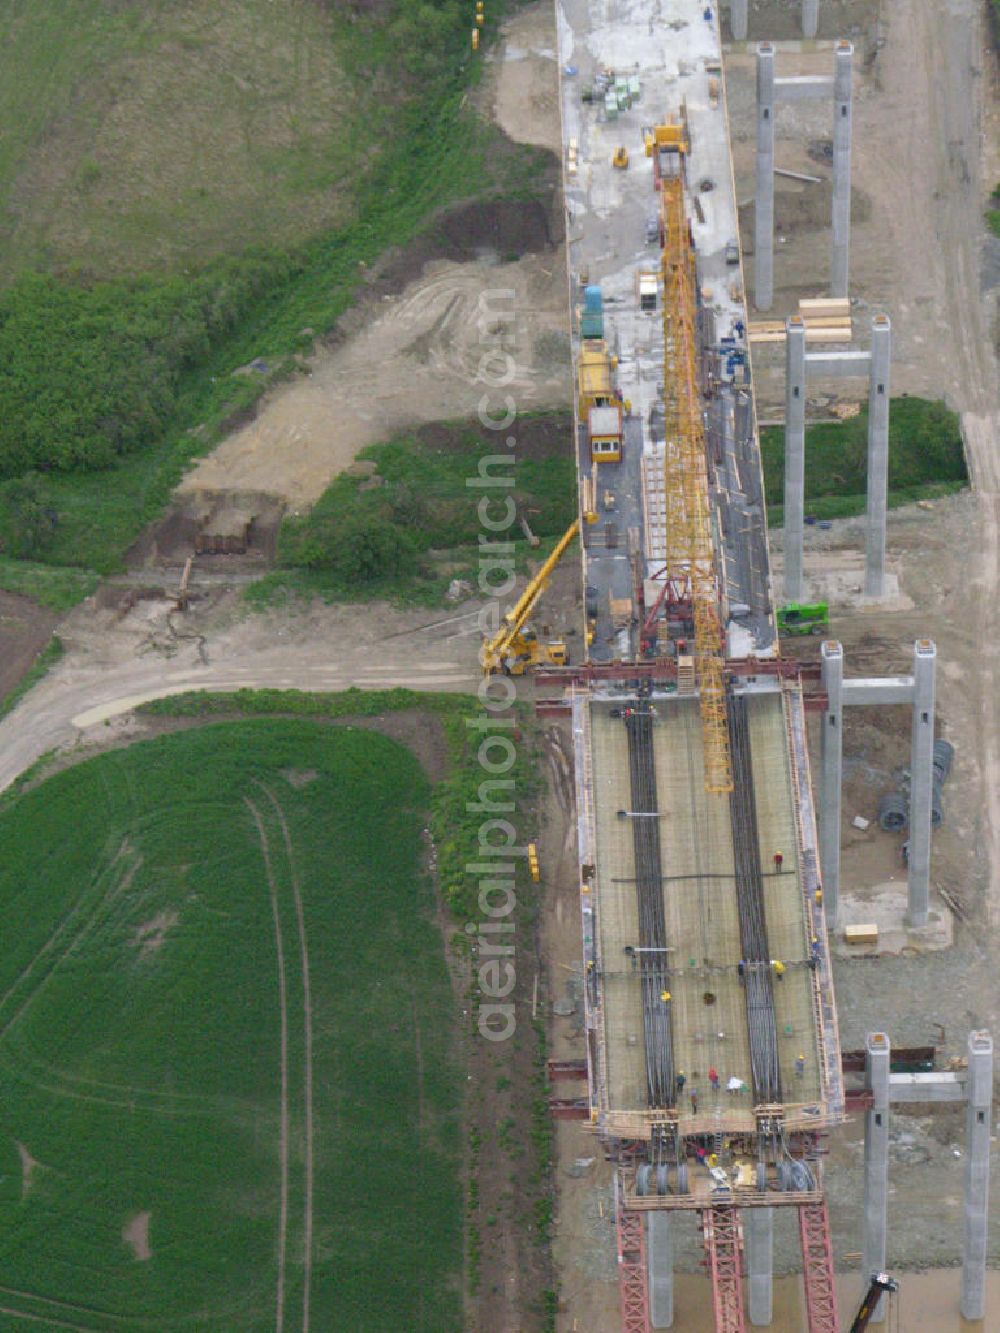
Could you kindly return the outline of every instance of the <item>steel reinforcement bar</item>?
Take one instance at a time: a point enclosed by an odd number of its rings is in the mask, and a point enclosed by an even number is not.
[[[623,711],[628,741],[631,808],[626,814],[632,825],[640,938],[637,961],[641,979],[648,1101],[651,1107],[671,1107],[675,1100],[670,1001],[669,978],[655,763],[652,734],[653,711],[648,699],[641,698]]]
[[[728,711],[734,788],[730,798],[730,807],[748,1032],[754,1097],[757,1104],[781,1102],[781,1086],[770,955],[768,946],[746,698],[731,694]]]

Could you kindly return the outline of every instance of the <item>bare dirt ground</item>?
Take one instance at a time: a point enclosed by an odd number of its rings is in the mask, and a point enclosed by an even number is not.
[[[255,418],[194,467],[182,484],[181,494],[206,490],[259,491],[283,497],[293,509],[310,506],[364,446],[387,439],[421,423],[474,416],[483,394],[498,402],[497,363],[483,363],[498,314],[514,316],[502,329],[515,364],[514,376],[502,391],[514,397],[519,411],[566,405],[571,394],[565,269],[560,225],[550,226],[540,204],[509,207],[477,206],[458,236],[450,237],[445,249],[466,261],[433,257],[405,287],[377,291],[344,318],[331,346],[319,346],[300,377],[279,387],[263,401]]]
[[[135,930],[133,940],[143,958],[153,955],[162,947],[169,933],[178,922],[178,917],[175,911],[163,911],[143,923]]]
[[[28,1149],[23,1143],[17,1142],[16,1146],[18,1151],[22,1174],[22,1183],[21,1198],[25,1197],[31,1188],[33,1172],[41,1164],[33,1158]]]
[[[132,1249],[134,1260],[143,1261],[151,1259],[152,1253],[149,1241],[149,1227],[152,1214],[148,1211],[142,1211],[133,1215],[126,1223],[122,1230],[122,1240]]]
[[[562,145],[557,67],[556,37],[552,6],[543,1],[525,7],[505,26],[505,42],[498,52],[487,57],[490,72],[482,84],[477,103],[514,141],[546,147],[561,158]]]
[[[994,113],[979,123],[975,107],[992,74],[975,21],[982,7],[970,0],[949,6],[873,0],[853,4],[835,33],[829,27],[844,6],[822,5],[826,36],[849,36],[854,44],[851,273],[856,335],[865,343],[870,313],[886,310],[893,322],[892,391],[944,397],[958,409],[965,393],[967,368],[954,343],[972,316],[966,313],[979,288],[977,269],[982,237],[981,153]],[[814,154],[832,135],[832,105],[823,98],[814,102],[779,102],[776,114],[776,166],[822,177],[820,187],[776,179],[775,300],[770,318],[791,312],[800,296],[824,295],[829,273],[829,162]],[[755,155],[755,57],[740,50],[726,57],[727,83],[738,199],[746,204],[740,221],[745,252],[751,258]],[[754,356],[758,401],[763,416],[783,405],[783,360],[779,348],[757,345]],[[777,75],[830,74],[833,51],[797,52],[778,49]],[[962,283],[960,251],[968,247],[973,281],[959,312],[946,295]],[[787,21],[786,7],[771,5],[761,8],[752,31],[765,33]],[[848,399],[864,397],[864,383],[816,383],[815,393]],[[752,257],[747,263],[748,291],[753,292]]]
[[[3,652],[0,656],[0,699],[4,698],[17,684],[32,664],[40,651],[47,645],[59,617],[26,597],[0,592],[0,633],[3,643]]]

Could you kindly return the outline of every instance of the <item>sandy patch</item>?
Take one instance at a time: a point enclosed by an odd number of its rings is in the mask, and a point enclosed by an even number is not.
[[[27,1195],[31,1187],[32,1175],[36,1167],[42,1164],[33,1158],[25,1145],[20,1142],[16,1142],[22,1171],[22,1199]]]
[[[497,57],[490,56],[491,70],[485,85],[483,99],[497,124],[515,141],[547,147],[558,155],[562,153],[557,64],[557,41],[554,6],[546,2],[529,5],[504,25],[504,38]]]
[[[334,348],[321,350],[310,363],[307,374],[279,387],[263,401],[256,419],[226,439],[185,477],[180,492],[246,490],[284,496],[292,507],[311,505],[335,476],[351,463],[360,449],[425,422],[474,416],[484,395],[493,403],[504,399],[479,376],[484,347],[482,294],[494,292],[494,309],[514,317],[503,326],[515,364],[514,379],[503,389],[515,399],[519,411],[566,405],[572,389],[567,362],[550,354],[551,335],[564,336],[567,317],[564,257],[561,248],[508,263],[432,261],[425,266],[422,276],[397,294],[388,294],[359,330]]]
[[[141,956],[145,957],[155,952],[162,946],[169,931],[177,924],[178,916],[175,911],[163,911],[139,926],[134,933],[133,942],[140,950]]]
[[[319,775],[317,771],[312,769],[303,770],[293,769],[282,770],[282,775],[289,784],[296,789],[300,789],[308,785],[317,779]]]
[[[140,1262],[150,1259],[152,1253],[149,1241],[149,1228],[151,1216],[150,1211],[141,1211],[131,1216],[126,1222],[122,1230],[122,1240],[133,1250],[133,1257]]]

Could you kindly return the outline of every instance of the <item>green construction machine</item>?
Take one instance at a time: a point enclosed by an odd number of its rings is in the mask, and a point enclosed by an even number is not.
[[[790,603],[777,609],[777,622],[779,634],[786,636],[811,634],[815,635],[828,634],[830,626],[827,603],[806,604]]]

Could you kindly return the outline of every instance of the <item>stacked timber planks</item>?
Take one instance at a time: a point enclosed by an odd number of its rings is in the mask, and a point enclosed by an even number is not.
[[[798,313],[806,326],[806,343],[846,343],[851,341],[852,331],[849,299],[844,298],[800,299]],[[785,320],[752,320],[749,325],[748,335],[750,341],[760,343],[785,341]]]

